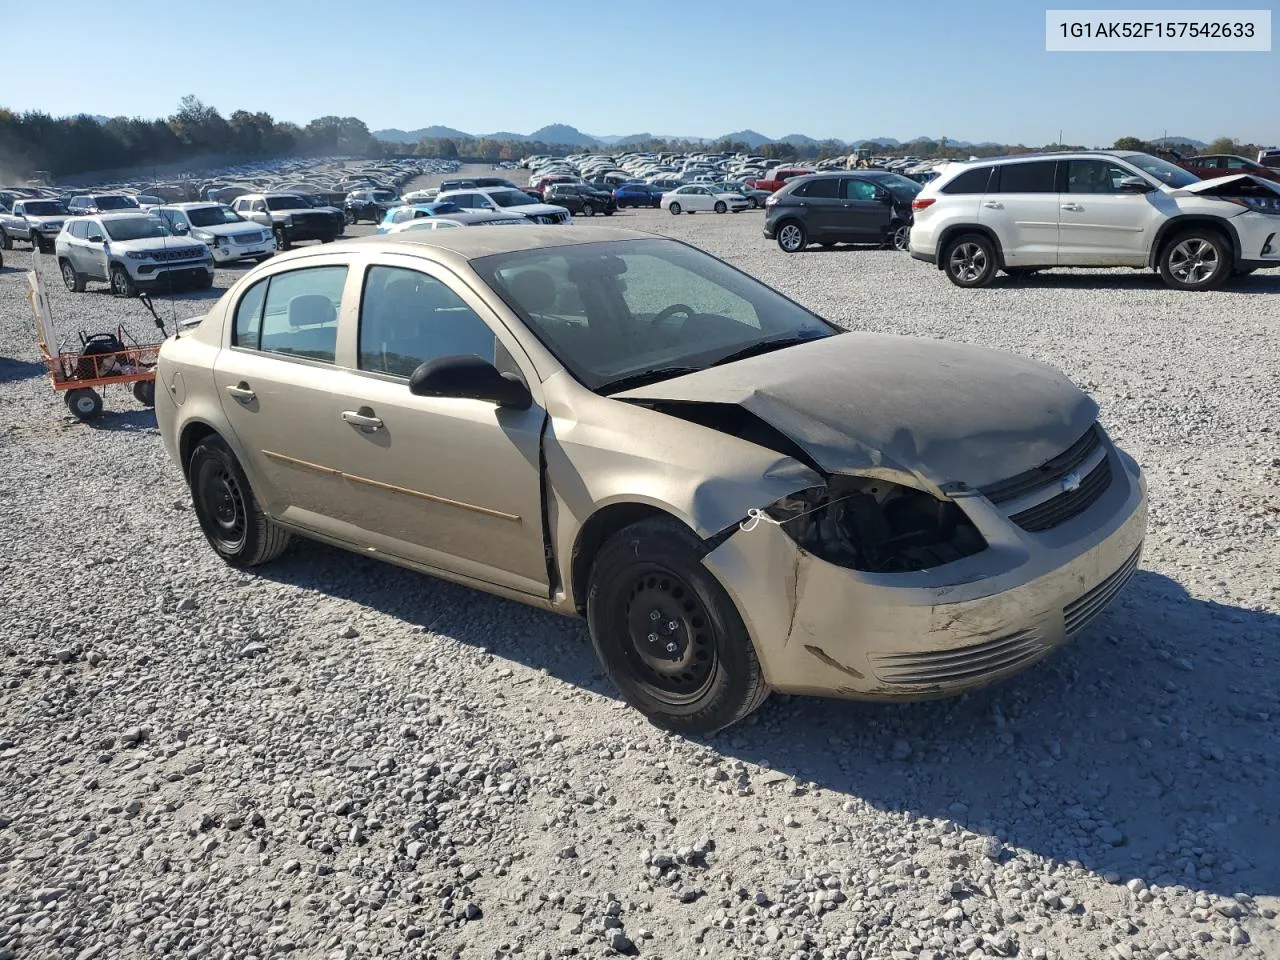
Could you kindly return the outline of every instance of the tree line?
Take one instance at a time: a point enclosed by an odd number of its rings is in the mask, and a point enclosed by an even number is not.
[[[15,176],[28,176],[35,170],[49,170],[56,177],[101,170],[176,163],[213,153],[247,159],[303,155],[381,156],[383,149],[362,121],[353,117],[323,116],[303,125],[274,120],[269,113],[238,110],[226,118],[215,108],[190,95],[183,97],[175,114],[163,119],[117,117],[104,120],[87,115],[57,118],[38,111],[18,113],[0,107],[0,169]]]
[[[248,160],[290,156],[342,155],[375,158],[393,155],[494,162],[536,154],[561,155],[589,150],[581,146],[537,141],[458,138],[425,138],[410,146],[376,140],[363,121],[353,117],[324,116],[303,125],[275,120],[269,113],[238,110],[226,117],[193,95],[183,96],[174,115],[161,119],[116,117],[104,120],[87,115],[57,118],[38,111],[18,113],[0,107],[0,170],[7,176],[25,177],[37,170],[48,170],[56,177],[101,170],[177,163],[203,156],[220,155]],[[834,139],[797,144],[771,142],[752,148],[745,142],[726,138],[716,142],[653,139],[598,150],[688,153],[710,151],[757,154],[769,159],[815,161],[849,154],[854,149]],[[959,146],[946,138],[922,138],[896,145],[867,143],[873,153],[917,156],[928,159],[981,157],[1047,150],[1084,149],[1077,144]],[[1255,156],[1261,147],[1221,136],[1202,152]],[[1130,136],[1117,139],[1112,148],[1153,152],[1162,145]],[[1182,153],[1197,152],[1183,144]],[[1176,143],[1162,144],[1179,150]]]

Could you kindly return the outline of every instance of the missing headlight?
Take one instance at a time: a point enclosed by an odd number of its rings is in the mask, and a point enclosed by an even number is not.
[[[909,572],[940,566],[980,552],[988,545],[963,511],[953,502],[939,500],[925,492],[878,479],[834,476],[827,486],[808,489],[778,501],[763,512],[768,518],[781,526],[801,548],[830,563],[867,572]]]

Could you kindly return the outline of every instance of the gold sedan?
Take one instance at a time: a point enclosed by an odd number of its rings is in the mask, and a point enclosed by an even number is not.
[[[1137,465],[1105,436],[1094,402],[1053,369],[1013,355],[947,342],[842,331],[769,287],[691,246],[625,230],[531,226],[469,228],[354,240],[279,256],[246,273],[196,326],[163,344],[158,367],[157,414],[164,442],[191,486],[197,517],[211,545],[229,564],[246,567],[272,560],[296,533],[558,612],[586,616],[597,654],[624,697],[656,723],[681,732],[708,732],[739,721],[773,691],[867,698],[919,698],[952,694],[1010,675],[1074,637],[1115,597],[1138,563],[1146,522],[1146,489]]]

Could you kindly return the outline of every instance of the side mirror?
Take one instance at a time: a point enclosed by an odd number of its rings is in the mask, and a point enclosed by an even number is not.
[[[175,235],[184,235],[190,233],[190,228],[186,223],[176,222],[172,224],[172,229]]]
[[[87,234],[86,239],[88,242],[97,243],[103,243],[105,238],[102,233],[94,232]]]
[[[490,362],[474,355],[440,357],[423,363],[414,370],[409,382],[409,390],[414,396],[463,398],[489,401],[501,407],[528,409],[532,404],[532,395],[527,385],[515,375],[501,372]]]
[[[1119,182],[1119,188],[1121,192],[1132,193],[1145,193],[1150,192],[1151,186],[1143,178],[1136,176],[1123,177]]]

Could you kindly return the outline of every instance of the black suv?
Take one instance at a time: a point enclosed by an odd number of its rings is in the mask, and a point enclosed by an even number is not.
[[[543,202],[562,206],[569,209],[572,213],[590,217],[600,212],[610,217],[616,211],[617,205],[612,194],[587,183],[558,183],[548,185],[543,194]]]
[[[811,242],[827,247],[839,242],[877,243],[900,250],[907,250],[912,219],[911,201],[922,190],[922,185],[907,178],[887,171],[864,170],[839,173],[808,175],[791,179],[767,200],[764,237],[776,240],[783,251],[790,253],[798,252]]]
[[[344,204],[345,222],[353,225],[362,220],[368,220],[376,224],[382,222],[387,210],[404,203],[394,191],[383,189],[357,190],[347,195]]]

